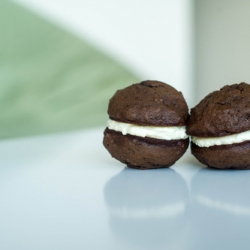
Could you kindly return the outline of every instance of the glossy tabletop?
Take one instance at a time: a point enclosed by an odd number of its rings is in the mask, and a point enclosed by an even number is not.
[[[189,152],[171,168],[145,171],[130,169],[112,158],[102,145],[103,128],[76,132],[1,141],[0,146],[0,197],[1,201],[0,212],[0,249],[7,250],[51,250],[106,249],[110,250],[137,249],[199,250],[210,249],[216,250],[227,249],[250,249],[250,197],[249,193],[250,185],[250,171],[222,171],[204,168],[191,156]]]

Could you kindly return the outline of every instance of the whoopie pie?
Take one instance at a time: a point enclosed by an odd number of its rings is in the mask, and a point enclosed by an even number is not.
[[[129,167],[140,169],[149,169],[169,167],[175,163],[185,152],[189,144],[189,140],[186,131],[186,123],[189,116],[187,104],[181,92],[169,85],[159,81],[148,81],[150,80],[135,84],[117,91],[110,100],[108,110],[109,119],[104,134],[103,144],[112,156]]]
[[[219,91],[215,91],[206,96],[199,104],[192,108],[190,118],[187,124],[187,134],[191,136],[191,153],[202,163],[213,168],[224,169],[250,169],[250,85],[246,83],[242,82],[243,83],[224,86]]]

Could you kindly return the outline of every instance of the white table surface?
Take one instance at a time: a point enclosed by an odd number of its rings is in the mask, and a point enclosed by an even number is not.
[[[144,171],[129,169],[122,164],[112,158],[102,145],[102,128],[62,134],[7,140],[0,143],[0,250],[51,250],[106,249],[110,250],[137,249],[199,250],[210,249],[234,249],[241,250],[250,248],[250,238],[249,234],[250,226],[250,171],[218,171],[204,168],[188,153],[170,169],[163,169]]]

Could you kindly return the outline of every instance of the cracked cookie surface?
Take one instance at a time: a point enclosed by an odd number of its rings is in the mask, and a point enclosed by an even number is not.
[[[108,113],[111,119],[122,122],[148,126],[150,125],[157,126],[184,126],[188,117],[188,108],[185,100],[181,92],[178,92],[176,89],[169,85],[159,81],[144,81],[138,84],[134,84],[126,88],[117,91],[110,101],[108,109]]]
[[[198,105],[191,109],[191,113],[190,118],[187,124],[187,134],[194,136],[205,137],[211,137],[224,136],[228,135],[242,132],[246,131],[250,129],[250,85],[243,82],[239,84],[234,84],[229,86],[225,86],[218,91],[215,91],[206,96]]]

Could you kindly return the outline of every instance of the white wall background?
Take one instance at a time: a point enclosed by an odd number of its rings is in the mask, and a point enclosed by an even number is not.
[[[195,2],[196,12],[195,10],[196,17],[195,21],[196,29],[196,91],[196,102],[212,91],[220,89],[223,85],[229,85],[243,81],[250,83],[250,72],[249,68],[250,62],[250,0],[196,0]]]
[[[193,106],[193,68],[192,29],[193,25],[192,0],[157,0],[153,1],[149,0],[108,0],[104,1],[98,0],[12,0],[25,6],[74,33],[78,36],[88,40],[116,59],[120,61],[127,67],[138,75],[142,80],[149,79],[161,80],[168,83],[183,92],[190,106]]]

